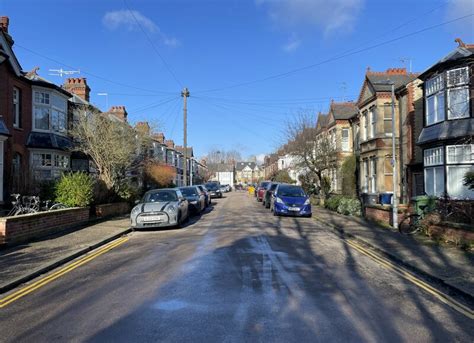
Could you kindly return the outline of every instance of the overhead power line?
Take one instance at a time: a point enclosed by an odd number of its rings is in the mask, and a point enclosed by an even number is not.
[[[232,85],[200,91],[196,91],[195,94],[214,92],[216,92],[236,88],[264,82],[275,79],[287,77],[287,76],[322,65],[339,60],[354,55],[380,47],[424,32],[450,24],[470,17],[474,16],[474,12],[454,19],[420,29],[407,34],[402,35],[367,47],[355,50],[351,52],[341,54],[341,55],[326,59],[316,63],[297,68],[284,72],[272,75],[259,79],[238,83]]]
[[[151,46],[153,50],[158,56],[169,73],[180,87],[181,87],[182,89],[183,85],[178,78],[157,48],[153,41],[148,34],[139,21],[136,17],[134,12],[132,11],[128,5],[126,0],[123,0],[125,6],[144,35],[148,41]]]
[[[172,94],[176,92],[152,90],[139,87],[112,80],[102,76],[85,71],[81,68],[81,73],[103,81],[123,87],[127,87],[128,88],[155,94]],[[33,54],[45,59],[61,65],[68,68],[75,69],[80,69],[75,67],[74,67],[58,60],[47,56],[17,43],[15,43],[15,47],[18,47]]]

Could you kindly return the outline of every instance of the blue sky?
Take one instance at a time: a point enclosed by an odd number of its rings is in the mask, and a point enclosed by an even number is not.
[[[413,71],[422,71],[456,47],[454,39],[459,36],[467,43],[474,43],[474,16],[372,48],[372,46],[451,20],[474,13],[474,0],[439,1],[435,0],[248,0],[201,1],[197,0],[104,0],[100,1],[42,0],[0,0],[0,14],[10,16],[10,31],[15,41],[15,51],[24,70],[39,66],[41,75],[58,84],[63,82],[60,77],[47,75],[50,68],[80,69],[92,89],[91,101],[105,111],[105,97],[97,96],[98,92],[107,92],[109,105],[126,105],[131,122],[148,121],[178,143],[182,144],[182,100],[179,95],[183,85],[190,89],[188,141],[194,148],[196,155],[201,156],[212,148],[241,150],[243,156],[271,153],[281,141],[281,133],[286,121],[298,110],[326,111],[331,98],[353,100],[357,99],[367,65],[376,70],[404,66],[403,58],[411,58]],[[259,82],[247,83],[322,62],[326,62],[299,72]],[[333,58],[349,51],[355,54],[338,59]]]

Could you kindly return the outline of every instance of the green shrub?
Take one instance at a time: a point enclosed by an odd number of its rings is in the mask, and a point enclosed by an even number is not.
[[[341,200],[344,197],[340,195],[335,195],[333,196],[332,196],[324,202],[324,206],[328,209],[332,211],[337,211],[338,208]]]
[[[360,216],[361,214],[361,205],[359,200],[353,198],[343,197],[339,200],[339,204],[337,208],[337,212],[341,214],[355,216]]]
[[[356,156],[350,156],[346,157],[341,167],[342,175],[342,191],[343,195],[350,197],[356,197]]]
[[[83,172],[76,172],[74,173],[63,174],[56,186],[56,201],[64,204],[70,207],[85,207],[91,204],[93,200],[94,188],[95,180],[87,174]]]

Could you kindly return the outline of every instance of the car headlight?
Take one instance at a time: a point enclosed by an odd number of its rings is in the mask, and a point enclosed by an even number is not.
[[[190,203],[194,205],[198,204],[197,203],[197,201],[191,201]]]
[[[135,215],[139,213],[140,211],[140,206],[137,206],[133,208],[131,212],[132,215]]]
[[[283,200],[277,197],[276,198],[276,202],[279,203],[283,204],[284,203]]]
[[[166,209],[167,211],[172,213],[176,212],[176,208],[177,209],[174,205],[169,205]]]
[[[310,205],[310,199],[309,198],[305,201],[304,205]]]

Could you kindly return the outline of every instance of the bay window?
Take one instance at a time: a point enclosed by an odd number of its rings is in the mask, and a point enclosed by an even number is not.
[[[69,155],[62,153],[58,152],[44,151],[32,152],[32,159],[33,173],[35,180],[48,180],[52,179],[59,178],[63,172],[69,170],[70,166],[70,159]]]
[[[341,145],[342,151],[349,151],[349,129],[345,128],[344,127],[341,131]]]
[[[384,132],[386,136],[391,136],[392,134],[392,118],[391,105],[388,105],[384,106]]]
[[[370,169],[369,188],[369,192],[374,193],[377,191],[377,161],[376,157],[372,157],[371,159],[370,157]]]
[[[445,111],[444,78],[444,74],[441,74],[426,81],[426,121],[426,125],[430,125],[445,120]]]
[[[424,150],[424,164],[425,168],[424,171],[425,191],[428,195],[437,196],[442,196],[445,191],[444,182],[444,147],[435,147],[437,148],[428,149]]]
[[[457,87],[459,88],[448,89],[448,119],[458,119],[465,118],[469,117],[469,87]]]
[[[468,144],[464,145],[448,145],[446,148],[447,176],[447,191],[450,197],[464,199],[468,198],[470,199],[474,199],[474,191],[463,185],[462,181],[466,173],[474,171],[474,144]]]
[[[368,192],[368,188],[369,172],[369,163],[368,159],[364,159],[363,162],[363,176],[364,174],[363,181],[363,192]]]
[[[33,114],[34,118],[33,122],[35,130],[50,131],[58,133],[66,133],[67,127],[67,99],[52,91],[34,91],[34,101]]]
[[[376,133],[376,132],[377,112],[375,107],[371,107],[373,108],[369,109],[369,117],[370,121],[369,126],[370,124],[369,133],[369,137],[371,138],[375,137]]]

